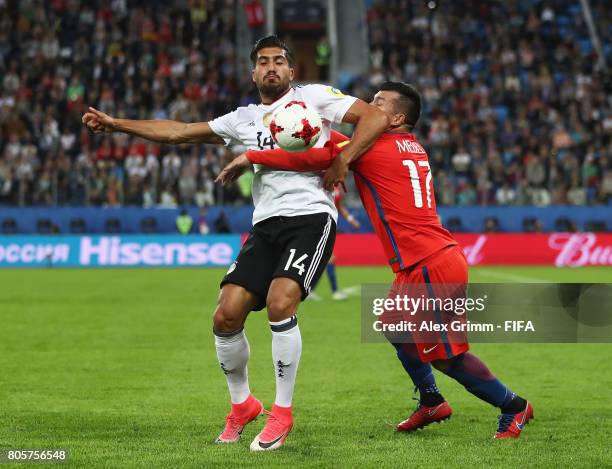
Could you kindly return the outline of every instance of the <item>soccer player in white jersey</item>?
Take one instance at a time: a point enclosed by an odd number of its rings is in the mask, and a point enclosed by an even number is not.
[[[300,302],[304,300],[324,270],[333,248],[337,215],[332,194],[324,190],[320,173],[270,171],[263,167],[256,167],[253,185],[254,214],[252,231],[221,283],[221,290],[213,319],[213,329],[218,360],[228,383],[231,402],[231,410],[224,429],[217,439],[217,443],[233,443],[238,441],[244,427],[263,412],[263,404],[251,394],[248,381],[247,364],[251,353],[243,325],[249,313],[267,307],[272,336],[272,352],[276,381],[276,399],[264,427],[251,444],[251,450],[271,450],[281,446],[293,426],[292,399],[302,345],[296,314]],[[275,147],[267,125],[273,112],[293,101],[302,101],[321,115],[324,128],[316,146],[321,146],[329,139],[331,123],[347,122],[357,124],[351,143],[343,151],[350,155],[359,155],[365,152],[389,124],[388,116],[376,108],[327,86],[319,85],[291,86],[293,75],[293,57],[286,45],[275,36],[268,36],[256,42],[250,55],[254,66],[252,78],[260,93],[261,104],[243,107],[209,122],[187,123],[164,120],[130,120],[113,118],[93,108],[83,115],[83,123],[94,132],[124,132],[154,141],[171,144],[194,143],[228,144],[240,143],[255,151]]]

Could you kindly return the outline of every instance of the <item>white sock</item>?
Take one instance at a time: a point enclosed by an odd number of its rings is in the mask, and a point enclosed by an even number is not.
[[[245,401],[250,396],[250,390],[248,382],[248,374],[247,365],[250,355],[250,347],[243,329],[239,333],[229,336],[219,336],[215,334],[215,343],[218,360],[226,378],[232,403],[239,404]]]
[[[286,320],[278,322],[270,322],[272,333],[272,356],[275,370],[276,380],[276,394],[275,405],[283,407],[289,407],[291,406],[298,366],[302,348],[301,334],[297,322],[297,317],[294,316]]]

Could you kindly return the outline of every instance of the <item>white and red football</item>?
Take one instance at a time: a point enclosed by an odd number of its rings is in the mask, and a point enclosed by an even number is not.
[[[273,115],[269,126],[272,137],[278,146],[288,151],[295,152],[304,151],[314,146],[321,135],[322,123],[320,116],[301,101],[292,101],[287,104],[276,111]]]

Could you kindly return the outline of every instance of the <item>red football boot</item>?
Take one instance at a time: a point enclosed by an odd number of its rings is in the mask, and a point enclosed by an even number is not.
[[[222,444],[230,443],[234,443],[239,441],[243,430],[246,425],[254,420],[259,416],[263,414],[264,409],[262,403],[251,394],[244,403],[236,404],[232,404],[230,413],[226,418],[226,425],[223,431],[214,442]]]
[[[292,407],[282,407],[274,405],[271,412],[266,412],[268,415],[268,419],[262,431],[255,437],[250,446],[251,451],[263,451],[274,450],[282,446],[293,426],[293,422]]]
[[[438,405],[429,407],[419,404],[416,409],[410,417],[397,425],[397,431],[402,432],[411,432],[424,427],[435,422],[440,422],[449,419],[452,414],[452,409],[446,400]]]
[[[498,417],[499,421],[499,425],[494,437],[496,439],[519,438],[520,435],[524,427],[534,416],[533,407],[528,401],[525,410],[516,414],[502,414]]]

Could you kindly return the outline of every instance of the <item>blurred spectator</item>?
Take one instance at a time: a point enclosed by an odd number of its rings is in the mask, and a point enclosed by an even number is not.
[[[612,169],[607,169],[604,175],[600,189],[600,199],[602,203],[610,204],[612,201]]]
[[[473,185],[470,183],[466,183],[460,187],[457,196],[457,204],[463,206],[476,205],[477,195]]]
[[[496,203],[499,205],[512,205],[516,200],[516,191],[512,188],[508,182],[504,182],[503,186],[497,189],[495,196]]]
[[[244,199],[249,200],[252,194],[252,184],[254,176],[253,172],[249,170],[240,176],[237,181],[238,186],[241,195]]]
[[[180,234],[185,235],[190,233],[193,225],[193,219],[189,214],[186,209],[182,209],[180,213],[176,219],[176,225],[177,229]]]
[[[572,205],[585,205],[587,201],[586,192],[585,188],[579,184],[578,177],[573,177],[567,196],[568,202]]]
[[[160,202],[159,206],[163,208],[175,208],[177,205],[177,200],[175,196],[174,191],[170,185],[166,185],[162,191],[160,197]]]
[[[229,221],[225,212],[222,209],[219,214],[215,220],[214,219],[214,224],[215,232],[222,234],[231,232],[231,228],[229,224]]]
[[[493,217],[487,217],[484,221],[484,227],[483,225],[484,232],[491,233],[496,233],[500,231],[499,222],[497,218]]]
[[[315,62],[318,67],[319,71],[319,81],[326,83],[329,79],[329,70],[331,59],[332,49],[327,36],[322,36],[316,45],[315,56]]]
[[[544,229],[543,224],[540,219],[536,219],[534,222],[533,227],[533,232],[536,233],[540,233],[544,232]]]
[[[205,235],[209,234],[210,233],[210,229],[207,223],[206,218],[206,213],[207,213],[205,208],[200,208],[198,222],[198,230],[200,234]]]
[[[543,232],[543,225],[542,221],[537,218],[527,218],[523,220],[523,230],[524,232],[533,233],[539,233]]]

